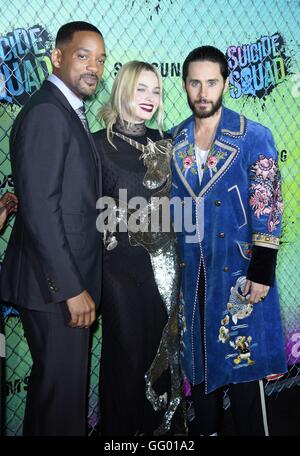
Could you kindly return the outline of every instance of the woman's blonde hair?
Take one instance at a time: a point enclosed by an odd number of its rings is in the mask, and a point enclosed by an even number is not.
[[[135,114],[133,106],[133,102],[138,80],[140,75],[143,70],[154,72],[157,77],[160,90],[160,102],[156,113],[158,129],[162,137],[163,122],[164,110],[163,112],[162,91],[162,81],[156,67],[146,62],[138,61],[130,61],[122,66],[117,75],[114,81],[109,101],[99,112],[100,116],[104,121],[107,129],[107,139],[112,145],[112,129],[118,117],[122,123],[123,122],[122,109],[126,102],[126,109],[131,117],[134,118]]]

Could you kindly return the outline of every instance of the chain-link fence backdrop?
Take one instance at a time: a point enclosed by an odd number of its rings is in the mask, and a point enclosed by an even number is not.
[[[300,92],[299,49],[299,0],[80,0],[0,0],[0,169],[1,193],[13,189],[9,160],[8,141],[11,126],[19,110],[51,71],[50,54],[56,32],[62,24],[75,20],[85,20],[99,27],[105,38],[108,58],[102,83],[95,98],[88,106],[88,116],[91,129],[95,131],[100,127],[96,113],[107,98],[115,75],[122,64],[133,59],[145,60],[155,64],[163,77],[165,93],[166,129],[191,115],[181,85],[181,71],[182,63],[188,52],[198,45],[211,44],[226,52],[231,70],[230,89],[225,99],[225,105],[269,127],[273,132],[279,153],[285,206],[283,237],[278,262],[278,276],[288,360],[290,368],[289,373],[275,382],[266,383],[265,388],[267,394],[300,384],[300,333],[299,278],[300,226],[299,222],[300,208],[299,109]],[[28,375],[31,360],[18,316],[7,306],[3,313],[6,341],[6,353],[4,391],[4,432],[8,435],[21,435]],[[93,334],[88,418],[90,434],[97,424],[97,387],[101,340],[101,323]],[[2,261],[11,227],[8,226],[0,241]]]

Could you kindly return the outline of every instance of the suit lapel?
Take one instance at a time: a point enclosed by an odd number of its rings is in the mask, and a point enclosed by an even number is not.
[[[92,152],[93,158],[95,162],[97,175],[97,192],[99,196],[102,194],[102,170],[101,165],[99,162],[100,158],[91,132],[88,133],[85,131],[88,137],[90,144],[91,148],[90,149]]]
[[[41,90],[45,89],[46,90],[52,92],[52,95],[57,98],[63,107],[69,111],[72,116],[72,118],[77,124],[79,129],[82,133],[83,137],[87,137],[89,142],[90,147],[89,148],[96,165],[98,161],[97,156],[96,148],[91,134],[88,134],[83,126],[81,121],[75,110],[74,110],[65,96],[54,84],[46,80],[43,83]]]
[[[194,147],[194,117],[192,116],[186,123],[185,127],[177,134],[174,140],[174,151],[173,156],[175,167],[182,182],[189,194],[195,199],[200,191],[199,177]]]
[[[78,126],[78,128],[81,132],[82,133],[82,137],[85,138],[88,142],[88,149],[96,168],[97,182],[97,192],[100,196],[102,178],[101,167],[99,164],[99,157],[94,140],[91,133],[86,131],[79,117],[76,112],[72,109],[72,117],[74,121]]]
[[[96,166],[98,166],[98,155],[97,153],[95,144],[91,133],[86,131],[79,117],[76,112],[71,107],[72,111],[72,114],[73,120],[77,123],[78,127],[82,134],[82,136],[87,138],[89,142],[89,149]]]
[[[62,92],[52,83],[46,80],[42,84],[41,90],[46,90],[51,92],[54,97],[58,99],[61,105],[69,112],[71,116],[73,121],[78,126],[76,126],[82,134],[82,137],[85,138],[86,137],[88,141],[88,150],[91,155],[96,167],[97,175],[97,183],[98,195],[100,190],[101,176],[101,168],[98,164],[98,155],[94,141],[91,133],[87,133],[79,117],[66,98]]]

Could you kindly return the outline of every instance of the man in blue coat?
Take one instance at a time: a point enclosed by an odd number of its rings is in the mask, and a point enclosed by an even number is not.
[[[174,211],[175,223],[181,256],[183,261],[183,295],[182,318],[183,344],[183,365],[186,377],[191,385],[191,398],[190,405],[195,410],[189,425],[190,433],[211,435],[219,431],[222,406],[222,387],[229,385],[230,397],[238,435],[262,435],[268,433],[264,403],[262,379],[271,374],[286,372],[286,363],[275,275],[276,258],[281,232],[282,203],[280,174],[277,161],[277,154],[271,132],[266,127],[222,106],[222,97],[228,86],[228,66],[224,54],[214,47],[202,46],[192,51],[185,60],[183,67],[183,85],[193,115],[171,130],[174,140],[173,183],[172,197],[181,198],[181,209]],[[184,220],[184,227],[180,227],[180,220]]]

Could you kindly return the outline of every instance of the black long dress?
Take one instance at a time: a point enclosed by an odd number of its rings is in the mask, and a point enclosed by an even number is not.
[[[164,412],[155,412],[146,397],[144,375],[149,368],[156,354],[164,327],[167,321],[167,311],[156,286],[148,252],[142,246],[130,246],[127,233],[117,233],[118,246],[110,251],[104,249],[103,268],[103,295],[101,308],[102,322],[102,350],[100,368],[100,415],[102,435],[150,435],[161,423]],[[113,142],[117,149],[113,148],[106,138],[106,129],[94,134],[94,139],[101,158],[103,179],[103,195],[119,200],[119,189],[127,189],[128,202],[134,196],[149,198],[152,192],[144,187],[142,182],[147,169],[140,158],[141,152],[114,135]],[[127,136],[143,144],[147,144],[147,137],[155,141],[161,139],[158,131],[147,128],[146,133],[142,136]],[[167,370],[155,385],[157,393],[162,394],[169,389],[169,374]]]

